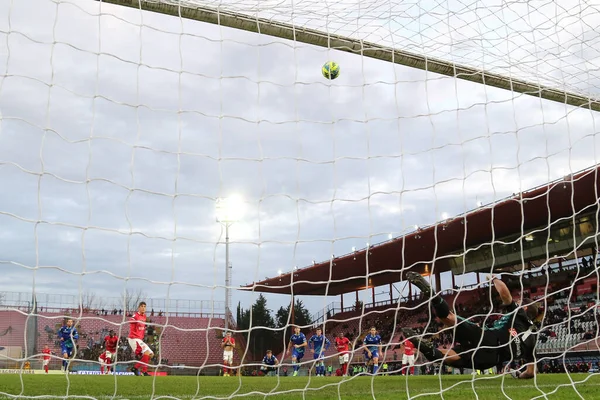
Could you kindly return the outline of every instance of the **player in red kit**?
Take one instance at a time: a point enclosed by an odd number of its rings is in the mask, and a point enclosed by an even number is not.
[[[105,374],[105,367],[106,369],[106,374],[110,373],[111,366],[110,368],[110,366],[112,361],[111,359],[112,355],[108,351],[104,351],[106,352],[101,353],[98,359],[100,366],[101,374]]]
[[[337,350],[340,354],[339,357],[339,361],[341,368],[343,376],[347,376],[347,371],[349,360],[349,348],[350,342],[348,338],[344,337],[344,333],[340,332],[338,337],[335,340],[335,345]]]
[[[116,362],[117,349],[118,345],[119,338],[115,334],[114,330],[110,330],[108,335],[104,339],[104,345],[106,352],[106,356],[109,362],[108,369],[109,373],[111,369],[110,364]]]
[[[50,350],[48,345],[45,345],[43,351],[42,349],[43,357],[43,368],[46,374],[48,373],[50,360],[51,360],[51,354],[53,354],[54,353]]]
[[[414,375],[415,352],[416,352],[415,346],[408,339],[403,341],[401,351],[403,351],[402,362],[402,375],[408,374],[408,370],[407,365],[411,366],[410,367],[410,375]]]
[[[149,362],[151,357],[154,353],[144,341],[146,329],[146,302],[141,302],[138,307],[138,311],[129,319],[130,326],[130,330],[128,338],[128,342],[130,346],[135,354],[139,353],[143,354],[140,361],[135,364],[130,370],[136,375],[142,375],[147,376],[149,375],[147,371]]]
[[[228,331],[222,341],[221,346],[224,350],[223,355],[223,365],[224,363],[223,372],[223,376],[230,376],[230,368],[233,363],[233,351],[235,347],[235,340],[232,336],[231,332]]]

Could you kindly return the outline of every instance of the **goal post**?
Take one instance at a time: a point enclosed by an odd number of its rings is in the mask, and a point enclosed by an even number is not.
[[[352,38],[269,19],[203,6],[201,1],[147,0],[95,0],[100,2],[118,5],[222,26],[275,37],[355,54],[447,76],[503,89],[577,107],[600,111],[600,102],[595,98],[549,86],[487,71],[407,51],[388,47],[375,43]]]

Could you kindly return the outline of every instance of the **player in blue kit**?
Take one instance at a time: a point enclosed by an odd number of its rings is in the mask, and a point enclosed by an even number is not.
[[[377,372],[378,368],[379,354],[381,351],[381,344],[382,340],[375,327],[371,327],[370,333],[366,335],[363,341],[363,348],[365,348],[365,359],[372,362],[373,374],[374,376]]]
[[[307,346],[307,342],[306,338],[304,334],[300,332],[300,327],[294,325],[294,334],[290,336],[290,341],[288,346],[287,355],[292,354],[293,376],[297,376],[300,365],[298,364],[304,356],[305,348]]]
[[[62,366],[64,371],[68,372],[69,360],[76,352],[76,342],[79,338],[77,330],[74,326],[72,319],[67,319],[66,324],[59,329],[58,333],[58,337],[60,341],[61,348],[61,352],[63,356]]]
[[[267,350],[266,353],[265,357],[263,359],[261,369],[264,373],[268,375],[272,375],[276,371],[276,367],[275,366],[279,363],[278,359],[274,356],[271,350]]]
[[[330,345],[330,341],[322,334],[322,328],[316,328],[316,334],[312,336],[309,340],[308,346],[313,354],[315,360],[319,360],[316,363],[316,376],[325,376],[324,353],[328,349]],[[323,345],[325,347],[323,350]]]

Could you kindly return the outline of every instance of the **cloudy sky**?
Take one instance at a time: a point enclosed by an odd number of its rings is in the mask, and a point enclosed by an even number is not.
[[[78,295],[91,292],[117,298],[124,290],[141,288],[152,298],[222,301],[224,277],[223,229],[215,220],[215,198],[237,194],[246,200],[244,217],[230,229],[234,287],[276,275],[277,271],[300,267],[374,243],[440,220],[443,212],[453,215],[473,209],[479,201],[489,203],[597,163],[600,119],[596,113],[332,50],[86,0],[0,0],[0,181],[4,189],[0,202],[0,290]],[[449,2],[371,2],[341,1],[330,7],[311,0],[294,3],[294,21],[309,26],[561,87],[596,97],[600,95],[600,31],[593,19],[600,9],[598,0],[561,2],[561,6],[532,1],[522,5],[498,2],[483,10],[479,3]],[[292,2],[261,2],[260,16],[291,22]],[[341,64],[341,77],[330,83],[320,75],[320,66],[329,59]],[[223,2],[223,8],[256,14],[256,2]],[[334,299],[305,299],[313,311]],[[288,301],[284,296],[268,296],[273,308]],[[253,296],[235,291],[234,302],[251,300]]]

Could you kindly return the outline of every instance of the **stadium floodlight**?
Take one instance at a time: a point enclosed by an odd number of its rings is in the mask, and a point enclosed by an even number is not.
[[[238,195],[233,195],[226,198],[220,198],[216,200],[216,218],[217,222],[221,223],[225,229],[225,253],[226,251],[225,269],[225,331],[227,331],[229,327],[229,322],[231,303],[231,264],[229,258],[229,227],[234,223],[241,219],[244,209],[244,200]]]
[[[393,237],[394,236],[390,233],[389,235],[388,233],[388,239],[390,239],[390,241]]]
[[[225,198],[220,198],[216,200],[216,216],[217,222],[223,223],[227,223],[231,224],[240,220],[243,214],[244,210],[244,202],[241,196],[237,195],[233,195]]]
[[[449,218],[449,214],[447,212],[443,212],[441,215],[443,221],[447,220]]]

